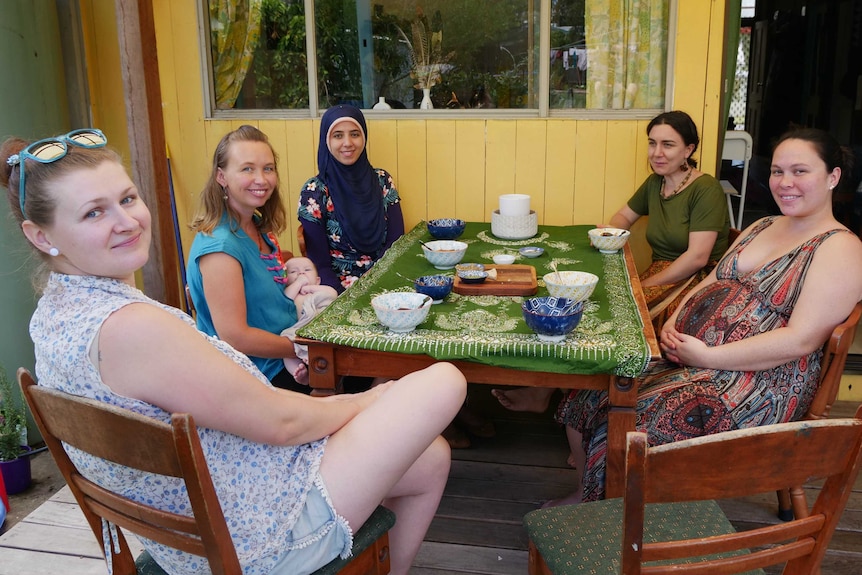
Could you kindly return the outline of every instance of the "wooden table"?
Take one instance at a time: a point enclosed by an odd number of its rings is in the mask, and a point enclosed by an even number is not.
[[[625,433],[635,428],[637,387],[637,375],[621,375],[605,371],[597,373],[561,373],[557,370],[519,369],[502,365],[490,365],[473,360],[444,357],[459,368],[469,382],[481,384],[608,390],[609,394],[607,482],[606,489],[608,498],[621,495],[623,482]],[[383,351],[337,341],[324,341],[325,336],[310,337],[304,328],[298,341],[308,346],[310,382],[316,396],[337,393],[341,375],[398,378],[442,360],[425,353],[407,353],[396,351]],[[661,357],[630,249],[626,244],[622,259],[639,320],[638,329],[642,329],[646,352],[644,368]],[[385,279],[392,280],[404,266],[382,260],[343,295],[353,297],[352,290],[374,292]],[[400,240],[386,257],[401,258],[400,262],[415,265],[414,244],[431,239],[422,235],[422,223]],[[548,261],[521,259],[517,263],[547,265]],[[589,258],[611,257],[620,259],[620,255],[600,256],[590,248]],[[554,249],[546,249],[546,257],[553,257]],[[471,224],[465,237],[479,224]],[[363,300],[357,298],[357,307],[363,307]],[[474,256],[463,261],[482,261]],[[500,242],[502,250],[509,246],[505,242]],[[483,230],[479,236],[490,239]],[[568,266],[563,269],[578,269],[578,266]],[[554,228],[544,228],[553,235]],[[404,286],[410,285],[407,280],[401,280]],[[317,318],[306,327],[315,325]],[[587,253],[581,245],[578,250]],[[499,354],[494,360],[500,363]],[[431,268],[426,273],[436,273]],[[586,238],[586,226],[582,235]]]

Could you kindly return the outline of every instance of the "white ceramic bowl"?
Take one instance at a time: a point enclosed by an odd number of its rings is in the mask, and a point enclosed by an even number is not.
[[[426,243],[422,245],[423,252],[427,260],[437,269],[451,269],[462,260],[467,248],[467,244],[463,242],[452,240],[437,240]]]
[[[515,260],[515,256],[510,254],[498,254],[493,256],[493,260],[495,264],[500,265],[506,265],[513,264]]]
[[[625,245],[631,233],[627,230],[615,228],[595,228],[588,231],[592,245],[602,253],[615,253]]]
[[[413,292],[392,292],[379,295],[372,299],[371,304],[380,322],[394,332],[401,333],[406,333],[414,330],[416,326],[425,321],[432,303],[432,298],[424,294]]]
[[[583,301],[588,299],[594,290],[598,282],[598,277],[591,273],[579,271],[559,271],[559,278],[557,272],[552,272],[543,276],[544,281],[550,295],[559,298],[566,298],[578,302]]]

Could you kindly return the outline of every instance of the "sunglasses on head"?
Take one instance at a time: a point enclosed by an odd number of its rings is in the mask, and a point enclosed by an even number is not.
[[[19,164],[19,203],[23,218],[27,218],[24,207],[25,201],[25,160],[29,159],[44,164],[52,163],[66,156],[69,144],[83,148],[99,148],[107,146],[107,137],[98,129],[87,128],[72,131],[64,135],[39,140],[29,145],[16,155],[11,156],[7,162],[11,164]]]

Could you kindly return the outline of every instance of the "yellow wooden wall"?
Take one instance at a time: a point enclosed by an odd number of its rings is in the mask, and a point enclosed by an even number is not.
[[[443,119],[387,120],[369,119],[369,156],[373,164],[390,170],[402,197],[406,226],[435,217],[456,217],[476,221],[489,221],[499,195],[513,192],[530,194],[541,223],[557,225],[605,223],[647,175],[645,120],[503,119]],[[252,123],[267,133],[279,154],[279,170],[289,213],[293,215],[302,183],[315,173],[319,120],[216,121],[204,119],[203,74],[198,40],[198,0],[153,0],[166,135],[180,222],[189,222],[194,212],[197,195],[208,177],[214,147],[223,134],[243,123]],[[720,111],[720,96],[726,0],[679,0],[674,50],[672,108],[686,110],[694,119],[701,133],[700,166],[709,173],[716,166]],[[128,157],[125,103],[119,69],[116,22],[112,1],[81,0],[94,123],[108,134],[112,144]],[[643,223],[637,223],[632,243],[640,266],[649,261],[649,250],[643,239]],[[849,400],[862,398],[859,382],[845,378],[839,398]],[[281,239],[283,247],[295,251],[296,218],[290,217],[290,228]],[[182,241],[187,255],[193,236],[184,225]]]
[[[501,119],[480,120],[428,119],[386,120],[370,119],[368,153],[373,164],[390,170],[402,197],[407,227],[423,219],[446,216],[488,221],[500,194],[514,192],[529,194],[543,224],[601,223],[620,207],[647,174],[645,120]],[[180,221],[189,222],[196,206],[196,198],[208,175],[214,146],[224,133],[244,122],[205,119],[198,28],[198,0],[153,0],[166,134]],[[702,164],[715,166],[724,5],[724,0],[686,0],[679,2],[679,31],[675,45],[677,57],[672,74],[685,80],[673,83],[673,106],[690,112],[703,133]],[[112,2],[84,1],[88,56],[95,123],[106,130],[113,144],[126,138],[124,101],[118,72],[117,37]],[[248,120],[268,134],[279,153],[279,170],[289,213],[294,213],[300,185],[316,171],[318,120]],[[295,218],[291,218],[291,228],[282,236],[283,247],[295,249]],[[184,229],[183,242],[186,253],[193,237]],[[639,260],[646,261],[649,253],[640,249]]]

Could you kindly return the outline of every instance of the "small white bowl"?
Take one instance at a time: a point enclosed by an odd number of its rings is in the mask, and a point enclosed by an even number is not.
[[[371,304],[380,322],[394,332],[399,333],[413,332],[414,328],[426,319],[432,303],[432,298],[424,294],[413,292],[391,292],[376,296],[372,299]]]
[[[510,254],[498,254],[493,256],[493,260],[495,264],[502,265],[507,265],[512,264],[515,260],[515,256]]]
[[[560,271],[558,272],[552,272],[544,275],[543,279],[550,295],[559,298],[566,298],[578,302],[583,301],[588,299],[594,290],[598,282],[598,277],[591,273],[579,271]]]
[[[588,231],[592,245],[602,253],[614,253],[621,249],[627,241],[630,235],[629,230],[614,228],[595,228]]]

